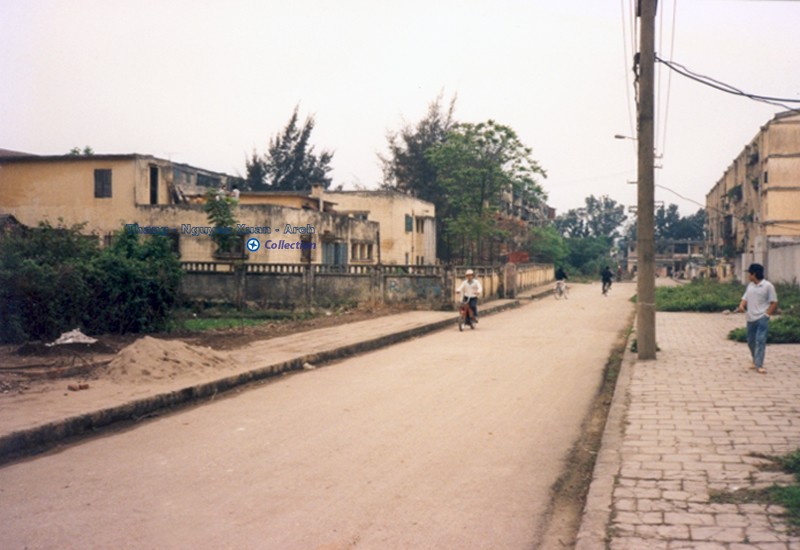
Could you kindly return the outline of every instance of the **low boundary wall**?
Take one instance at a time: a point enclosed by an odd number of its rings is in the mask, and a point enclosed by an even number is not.
[[[451,307],[456,299],[455,290],[464,278],[467,267],[457,266],[335,265],[269,264],[222,262],[182,262],[183,273],[182,292],[191,299],[237,303],[245,302],[264,307],[288,309],[314,306],[327,307],[349,303],[377,302],[382,303],[421,303],[431,307]],[[502,266],[478,266],[472,268],[483,286],[485,301],[500,298],[514,298],[520,293],[553,280],[553,266],[549,264],[507,264]]]

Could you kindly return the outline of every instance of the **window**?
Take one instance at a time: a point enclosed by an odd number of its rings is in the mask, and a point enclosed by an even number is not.
[[[416,232],[419,233],[424,233],[424,218],[416,218]]]
[[[150,168],[150,204],[153,205],[158,204],[158,175],[159,171],[157,166],[151,165]]]
[[[405,217],[405,231],[408,232],[412,232],[413,230],[413,219],[411,215],[406,214]]]
[[[96,169],[94,172],[94,198],[108,198],[112,197],[112,173],[111,169]]]

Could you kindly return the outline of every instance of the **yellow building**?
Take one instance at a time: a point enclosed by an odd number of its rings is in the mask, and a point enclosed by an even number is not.
[[[436,265],[436,240],[435,207],[432,203],[392,190],[379,190],[377,191],[344,191],[324,192],[324,197],[334,203],[337,211],[347,213],[356,219],[375,221],[380,224],[380,263],[387,265]],[[367,252],[363,244],[351,250],[351,258],[363,258]]]
[[[232,253],[220,253],[209,235],[211,225],[203,209],[204,195],[208,190],[228,190],[229,176],[145,155],[37,156],[6,153],[0,156],[0,215],[11,215],[22,224],[35,227],[41,221],[70,226],[84,222],[86,234],[95,234],[107,244],[115,232],[124,227],[144,234],[165,233],[173,238],[182,261],[206,262],[218,259],[230,259]],[[242,235],[238,256],[252,263],[320,263],[344,265],[348,263],[348,253],[354,243],[368,243],[377,248],[378,224],[334,212],[330,204],[302,193],[287,193],[273,204],[265,204],[244,194],[234,212],[238,225],[230,230]],[[258,250],[246,250],[245,243],[251,237],[259,240]]]
[[[758,133],[736,158],[706,197],[708,241],[710,251],[716,258],[733,265],[733,271],[739,280],[746,280],[745,272],[749,264],[755,262],[765,266],[767,276],[770,280],[791,282],[800,272],[800,114],[788,111],[776,115],[760,129]]]

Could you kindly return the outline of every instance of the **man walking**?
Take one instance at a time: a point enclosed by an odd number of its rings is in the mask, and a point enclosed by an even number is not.
[[[769,320],[777,308],[778,299],[774,286],[768,281],[764,279],[764,269],[762,265],[754,263],[749,266],[748,271],[750,281],[736,311],[746,312],[747,330],[747,340],[753,362],[753,367],[758,373],[765,374],[764,360]]]

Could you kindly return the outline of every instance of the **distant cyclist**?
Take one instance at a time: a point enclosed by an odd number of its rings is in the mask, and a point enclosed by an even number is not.
[[[602,294],[606,297],[608,291],[611,287],[612,281],[614,276],[612,271],[610,270],[609,266],[605,266],[601,274],[602,284]]]
[[[556,286],[556,299],[560,296],[567,297],[566,290],[566,281],[568,280],[568,276],[564,269],[559,266],[555,272]]]
[[[474,272],[472,269],[468,269],[465,274],[466,278],[461,284],[456,291],[459,294],[469,301],[469,306],[472,311],[474,320],[477,324],[478,320],[477,302],[478,298],[482,293],[482,287],[480,282],[474,278]]]

